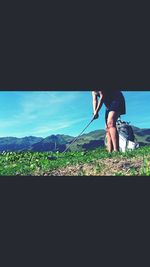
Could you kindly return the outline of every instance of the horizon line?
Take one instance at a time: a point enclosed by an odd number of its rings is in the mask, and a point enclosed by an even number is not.
[[[53,135],[55,136],[59,135],[63,135],[72,137],[76,137],[79,135],[75,136],[66,134],[61,134],[57,133],[59,134],[52,134],[45,137],[32,135],[24,136],[20,137],[12,136],[0,136],[0,138],[16,138],[20,139],[23,138],[27,138],[32,137],[45,139],[46,138]],[[88,134],[92,132],[99,131],[105,131],[105,129],[98,129],[96,130],[95,130],[85,133],[84,132],[81,136],[85,134]],[[141,129],[141,130],[150,129],[150,128],[140,128],[131,124],[130,125],[130,126]]]

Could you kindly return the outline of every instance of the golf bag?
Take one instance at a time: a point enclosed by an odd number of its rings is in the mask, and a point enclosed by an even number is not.
[[[137,142],[134,134],[133,129],[131,125],[129,125],[129,122],[120,121],[122,120],[120,118],[118,119],[116,124],[119,136],[119,149],[121,152],[125,152],[127,150],[133,150],[139,147],[139,143]]]

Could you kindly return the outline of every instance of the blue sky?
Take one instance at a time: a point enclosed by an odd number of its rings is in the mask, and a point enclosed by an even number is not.
[[[82,131],[92,118],[92,99],[90,91],[0,91],[0,137],[13,136],[13,137],[36,136],[45,137],[54,134],[65,134],[73,136],[77,136]],[[134,125],[140,128],[150,128],[150,91],[123,91],[126,100],[127,114],[122,116],[122,119],[129,121]],[[86,131],[86,133],[99,129],[104,129],[105,127],[104,119],[105,107],[103,106],[100,112],[99,119],[93,122]]]

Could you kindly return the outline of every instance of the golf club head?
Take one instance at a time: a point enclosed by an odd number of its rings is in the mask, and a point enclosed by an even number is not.
[[[57,160],[57,157],[53,156],[48,156],[47,159],[50,160]]]

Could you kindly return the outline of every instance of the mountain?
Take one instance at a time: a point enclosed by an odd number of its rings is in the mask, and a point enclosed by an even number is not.
[[[38,137],[31,136],[22,138],[10,137],[1,137],[0,140],[0,152],[5,151],[19,151],[30,150],[32,145],[38,142],[39,142],[44,138]]]
[[[134,126],[132,126],[135,136],[136,140],[139,142],[140,146],[142,146],[150,144],[150,129],[141,129]]]
[[[56,135],[52,135],[45,138],[31,136],[22,138],[10,137],[1,137],[0,140],[0,152],[5,151],[35,151],[39,152],[46,151],[53,151],[53,152],[57,151],[61,152],[65,150],[68,145],[73,141],[75,137],[67,135],[62,135],[58,134]],[[105,130],[96,130],[89,133],[81,135],[81,136],[76,142],[71,145],[69,149],[70,151],[83,150],[89,150],[94,149],[100,146],[104,146],[105,132]],[[150,129],[141,129],[134,126],[132,126],[135,136],[140,145],[141,146],[150,144]]]
[[[64,151],[66,147],[66,144],[68,144],[75,138],[67,135],[52,135],[43,139],[39,142],[36,143],[31,146],[31,150],[34,151],[56,151],[58,150],[60,152]]]

